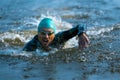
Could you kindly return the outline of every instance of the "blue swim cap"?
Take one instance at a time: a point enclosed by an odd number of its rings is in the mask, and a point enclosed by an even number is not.
[[[49,28],[53,30],[55,33],[56,29],[56,26],[52,19],[48,18],[43,18],[45,19],[42,19],[38,26],[38,32],[40,32],[41,28]]]

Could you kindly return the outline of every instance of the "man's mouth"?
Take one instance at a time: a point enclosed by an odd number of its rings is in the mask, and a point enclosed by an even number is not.
[[[44,39],[42,40],[44,45],[48,45],[48,42],[50,42],[46,39]]]

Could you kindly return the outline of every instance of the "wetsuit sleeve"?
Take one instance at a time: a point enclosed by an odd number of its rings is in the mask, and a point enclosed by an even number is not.
[[[57,44],[59,43],[60,44],[64,43],[78,34],[78,26],[77,26],[73,28],[65,31],[59,32],[57,35],[56,33],[55,40]]]
[[[77,25],[76,27],[74,27],[71,29],[61,32],[60,31],[57,35],[56,33],[55,40],[56,42],[60,44],[64,43],[70,39],[77,35],[79,36],[80,35],[84,32],[85,32],[85,26],[82,24]]]
[[[37,47],[37,43],[36,38],[38,36],[36,36],[24,46],[23,51],[35,51]]]

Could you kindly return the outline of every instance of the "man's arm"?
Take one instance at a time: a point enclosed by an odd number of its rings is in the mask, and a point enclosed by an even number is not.
[[[57,34],[56,34],[55,38],[58,43],[60,43],[60,44],[65,42],[74,37],[78,34],[78,26],[75,27],[65,31],[60,32]]]
[[[61,32],[57,34],[56,34],[53,44],[60,45],[58,44],[63,44],[70,39],[76,36],[77,34],[79,38],[78,42],[79,46],[80,51],[81,50],[88,46],[89,44],[89,40],[86,34],[85,33],[85,29],[86,31],[85,26],[81,25],[76,25],[78,26],[74,27],[71,29]]]

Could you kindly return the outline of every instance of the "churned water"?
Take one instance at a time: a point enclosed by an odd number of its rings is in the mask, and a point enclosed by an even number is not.
[[[120,44],[120,8],[120,1],[118,0],[62,0],[8,0],[2,0],[0,3],[0,80],[120,80]],[[53,19],[56,23],[57,25],[57,32],[61,31],[66,30],[75,26],[78,24],[83,23],[87,25],[87,34],[89,37],[91,42],[90,46],[86,49],[82,51],[78,51],[77,48],[78,46],[76,37],[73,38],[66,43],[65,48],[61,50],[53,49],[53,51],[48,52],[44,52],[40,50],[37,50],[33,52],[28,52],[22,51],[22,49],[25,43],[32,39],[32,38],[36,33],[37,35],[37,26],[40,20],[45,17],[49,17]]]

